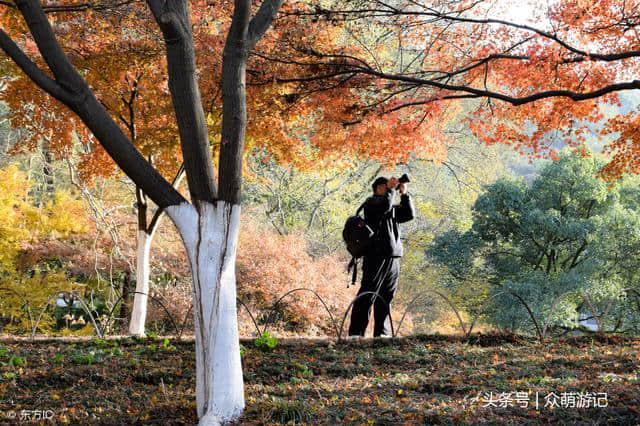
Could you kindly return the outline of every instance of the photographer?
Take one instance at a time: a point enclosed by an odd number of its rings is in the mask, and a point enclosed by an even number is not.
[[[349,337],[363,337],[368,323],[372,304],[374,308],[374,337],[389,337],[391,333],[389,319],[391,302],[395,294],[400,270],[400,258],[403,254],[403,248],[398,224],[412,220],[416,214],[411,196],[407,191],[407,186],[409,179],[406,174],[399,179],[395,177],[388,179],[384,177],[378,177],[372,184],[374,194],[367,199],[364,206],[364,221],[376,232],[372,246],[368,253],[363,256],[363,275],[358,295],[367,292],[373,292],[379,295],[368,294],[358,298],[354,303],[349,330]],[[400,195],[401,200],[399,205],[392,205],[397,191]]]

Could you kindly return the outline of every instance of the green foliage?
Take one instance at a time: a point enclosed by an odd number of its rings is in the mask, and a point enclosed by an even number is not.
[[[162,347],[163,350],[168,352],[172,352],[176,350],[176,348],[175,346],[170,344],[170,342],[169,338],[165,337],[163,340]]]
[[[304,364],[297,366],[300,372],[299,374],[304,378],[308,379],[313,377],[314,375],[313,371],[310,369],[308,365]]]
[[[171,344],[169,338],[164,338],[161,343],[157,338],[154,340],[159,342],[157,343],[153,343],[142,346],[137,350],[134,353],[138,356],[149,353],[154,354],[160,352],[174,352],[178,349],[173,345]],[[143,339],[138,343],[144,343],[145,339]],[[146,339],[148,342],[149,338]]]
[[[254,340],[254,346],[258,348],[267,348],[272,349],[276,347],[278,342],[277,338],[271,336],[268,331],[265,331],[260,337]]]
[[[5,379],[10,380],[16,379],[17,375],[16,373],[12,371],[8,371],[8,372],[3,373],[2,377]]]
[[[282,398],[271,396],[269,402],[269,411],[268,416],[272,421],[284,424],[292,423],[295,424],[311,420],[311,417],[309,412],[303,401],[291,400],[286,400]]]
[[[485,193],[478,197],[472,209],[473,225],[468,231],[452,230],[436,238],[427,252],[435,262],[446,267],[451,277],[449,286],[453,292],[471,288],[476,297],[467,306],[482,306],[488,320],[498,326],[528,332],[534,327],[527,308],[531,309],[538,326],[550,325],[572,327],[576,325],[578,313],[588,310],[583,295],[588,295],[597,312],[604,312],[603,307],[611,302],[616,306],[604,320],[611,329],[617,321],[636,328],[640,325],[638,314],[631,314],[628,303],[621,303],[630,295],[622,289],[637,286],[637,272],[640,268],[640,210],[634,197],[638,192],[638,180],[623,182],[608,188],[606,183],[593,177],[603,162],[595,158],[584,158],[563,150],[558,161],[547,163],[529,186],[522,180],[501,179],[486,187]],[[475,291],[484,287],[477,283],[485,283],[485,291]]]
[[[271,223],[279,233],[285,235],[297,231],[304,232],[313,246],[311,250],[314,255],[331,253],[337,249],[342,249],[344,244],[338,231],[344,224],[345,218],[353,214],[356,208],[370,193],[369,181],[379,168],[373,161],[354,161],[347,165],[333,165],[314,171],[302,170],[294,164],[286,165],[279,164],[263,150],[254,149],[247,156],[248,174],[246,178],[246,188],[242,194],[246,202],[263,205],[267,222]]]
[[[23,357],[18,356],[14,355],[9,360],[8,364],[13,367],[17,368],[22,367],[26,364],[26,359]]]
[[[99,338],[100,337],[95,337],[91,340],[91,344],[96,347],[102,349],[114,348],[118,346],[119,344],[117,340],[115,339],[108,339],[110,340]]]
[[[71,357],[72,362],[76,364],[86,365],[90,365],[104,362],[104,351],[97,349],[99,350],[91,350],[87,352],[80,350],[74,351]]]

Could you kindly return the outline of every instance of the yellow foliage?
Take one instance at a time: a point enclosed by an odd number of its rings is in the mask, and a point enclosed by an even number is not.
[[[422,217],[434,220],[436,220],[442,216],[431,202],[427,201],[417,201],[415,205],[419,216]]]
[[[0,170],[0,215],[1,219],[0,224],[0,271],[12,272],[15,266],[14,261],[20,247],[21,242],[30,240],[33,236],[30,232],[35,216],[26,202],[28,188],[30,186],[26,177],[15,165],[11,165],[4,169]]]
[[[89,228],[89,224],[85,214],[85,209],[82,202],[73,198],[69,193],[60,191],[55,194],[54,199],[46,204],[40,216],[41,224],[41,232],[44,234],[54,233],[62,237],[67,237],[73,234],[87,232]]]
[[[16,165],[12,164],[0,171],[0,225],[0,271],[9,272],[13,271],[15,266],[14,262],[22,244],[31,242],[43,237],[67,237],[74,234],[88,231],[88,222],[82,202],[74,199],[69,193],[60,191],[43,207],[39,209],[29,203],[28,195],[31,185],[26,176]]]
[[[30,203],[29,192],[31,185],[27,177],[14,163],[0,171],[0,237],[0,316],[13,318],[13,322],[4,329],[9,332],[30,331],[40,311],[51,296],[61,291],[79,290],[82,285],[69,280],[62,271],[42,271],[36,270],[21,273],[17,268],[18,258],[22,249],[45,238],[63,238],[88,230],[88,222],[83,204],[64,191],[55,194],[54,198],[39,209]],[[50,315],[44,315],[38,327],[41,331],[49,329],[56,323]]]
[[[94,334],[95,330],[92,323],[90,319],[88,319],[84,327],[76,330],[69,328],[65,328],[61,330],[60,334],[63,336],[90,336]]]
[[[21,320],[21,324],[17,325],[15,331],[19,328],[30,330],[33,325],[30,320],[37,321],[36,317],[52,296],[61,291],[79,291],[83,285],[69,280],[63,272],[43,272],[36,271],[31,278],[15,274],[6,279],[0,281],[0,315],[7,317],[12,316]],[[38,325],[40,330],[50,329],[54,324],[53,320],[46,314]],[[29,309],[33,318],[29,319]],[[28,315],[24,315],[26,309]],[[54,299],[51,304],[55,303]]]

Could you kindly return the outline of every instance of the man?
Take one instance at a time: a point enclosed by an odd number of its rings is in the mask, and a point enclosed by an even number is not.
[[[374,308],[374,337],[387,337],[391,336],[390,321],[390,305],[396,291],[400,267],[400,257],[404,254],[398,224],[412,220],[415,215],[415,210],[411,196],[407,191],[407,183],[400,183],[397,178],[378,177],[372,184],[374,195],[366,200],[364,208],[364,220],[376,233],[374,237],[373,244],[368,253],[363,256],[363,274],[358,296],[363,295],[354,302],[349,330],[349,337],[363,336],[368,324],[372,303]],[[400,205],[392,205],[397,191],[401,196]],[[378,293],[378,297],[372,294],[361,295],[366,292]]]

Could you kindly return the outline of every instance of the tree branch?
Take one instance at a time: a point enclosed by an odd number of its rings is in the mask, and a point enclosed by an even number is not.
[[[255,15],[250,21],[248,31],[248,40],[252,49],[263,36],[274,20],[284,0],[263,0],[263,1]]]
[[[16,0],[15,2],[26,22],[37,46],[43,58],[52,72],[57,82],[71,94],[81,97],[83,89],[87,88],[83,79],[67,59],[65,54],[57,41],[52,28],[38,0]]]
[[[375,76],[390,81],[399,81],[434,87],[446,90],[470,93],[478,97],[485,97],[497,99],[511,104],[517,106],[543,99],[554,97],[567,97],[575,101],[587,100],[597,98],[607,94],[619,91],[640,89],[640,80],[636,80],[611,84],[590,92],[576,92],[568,90],[552,90],[535,93],[527,96],[519,97],[510,96],[502,93],[461,85],[455,85],[419,78],[379,72],[371,68],[367,69],[360,67],[350,68],[348,72],[357,72],[363,74]]]
[[[581,56],[603,61],[613,61],[635,57],[640,57],[640,51],[631,51],[612,53],[608,54],[592,52],[588,52],[574,47],[569,44],[555,35],[531,26],[523,24],[518,24],[504,20],[487,18],[481,19],[468,18],[457,16],[452,16],[433,11],[421,13],[424,15],[435,17],[445,20],[460,22],[482,24],[497,24],[533,32],[558,44],[567,50]]]
[[[66,5],[53,5],[43,6],[44,12],[48,14],[54,13],[73,12],[77,12],[91,10],[98,11],[116,9],[122,6],[130,4],[137,0],[124,0],[114,4],[102,3],[104,4],[81,3]],[[16,5],[12,2],[8,1],[0,1],[0,5],[9,7],[15,9]]]
[[[153,199],[156,204],[163,207],[179,204],[185,201],[184,197],[169,184],[142,156],[104,108],[98,101],[86,82],[80,75],[68,59],[58,43],[52,28],[38,0],[16,0],[16,5],[22,14],[42,56],[54,75],[57,84],[64,88],[66,94],[60,100],[80,118],[122,170]],[[42,88],[52,95],[61,93],[40,75],[36,73],[35,77],[46,85]],[[23,65],[30,65],[19,55],[15,59],[21,60]],[[53,94],[46,88],[54,88]],[[30,78],[33,76],[27,73]]]
[[[634,50],[624,52],[608,53],[587,52],[572,46],[567,42],[561,39],[556,35],[525,24],[519,24],[505,20],[489,18],[470,18],[461,16],[459,11],[456,16],[440,12],[423,4],[416,2],[413,3],[424,10],[405,10],[393,7],[384,3],[382,8],[331,10],[317,7],[315,12],[298,12],[288,13],[289,15],[304,16],[323,16],[333,19],[350,15],[363,18],[372,16],[367,15],[373,13],[379,17],[406,16],[425,16],[438,20],[463,23],[480,24],[495,24],[532,32],[552,41],[569,51],[585,58],[606,61],[613,61],[636,57],[640,57],[640,51]],[[379,4],[382,2],[374,2]]]
[[[149,235],[153,235],[155,231],[164,212],[165,208],[161,207],[158,207],[155,212],[146,230]],[[177,189],[185,175],[185,170],[184,163],[182,163],[176,175],[171,183],[173,187]]]
[[[212,202],[217,198],[209,136],[196,71],[195,49],[191,28],[191,20],[188,0],[146,0],[162,32],[165,42],[167,62],[168,83],[179,132],[182,151],[192,202],[205,201]]]
[[[32,81],[56,99],[64,103],[71,101],[71,94],[69,93],[54,80],[45,74],[15,43],[4,30],[0,29],[0,47],[20,68]]]

